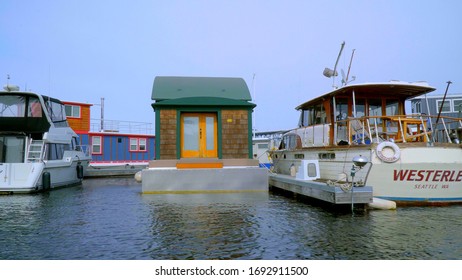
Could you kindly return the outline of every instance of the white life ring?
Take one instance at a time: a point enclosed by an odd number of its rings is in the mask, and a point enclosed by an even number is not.
[[[400,157],[400,150],[398,146],[395,143],[391,142],[383,142],[379,144],[376,149],[376,153],[377,155],[382,161],[390,163],[396,162]],[[390,157],[386,155],[383,154],[383,149],[387,147],[390,148],[393,150],[394,154]]]

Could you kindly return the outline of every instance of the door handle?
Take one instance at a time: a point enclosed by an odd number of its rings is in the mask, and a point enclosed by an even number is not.
[[[201,127],[199,131],[200,133],[200,139],[202,139],[202,131]]]

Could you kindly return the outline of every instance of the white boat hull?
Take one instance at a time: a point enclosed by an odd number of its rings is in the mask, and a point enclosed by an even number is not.
[[[63,161],[26,163],[0,163],[0,193],[4,193],[8,194],[13,193],[31,193],[43,191],[48,189],[48,186],[44,185],[43,178],[43,174],[49,173],[50,177],[50,181],[49,188],[51,189],[74,185],[80,184],[82,180],[79,176],[77,169],[78,164],[82,165],[84,169],[88,166],[88,161],[78,161],[77,160],[70,162]]]
[[[462,147],[449,147],[444,145],[434,146],[403,144],[399,144],[399,158],[392,162],[384,161],[378,157],[377,144],[353,147],[329,149],[321,148],[313,148],[294,151],[281,151],[275,152],[275,172],[289,175],[292,164],[298,170],[300,163],[300,158],[319,160],[320,174],[321,180],[342,181],[352,182],[351,171],[353,165],[352,158],[358,155],[366,156],[370,162],[363,168],[355,173],[354,181],[372,187],[374,197],[395,201],[401,204],[441,204],[462,202]]]

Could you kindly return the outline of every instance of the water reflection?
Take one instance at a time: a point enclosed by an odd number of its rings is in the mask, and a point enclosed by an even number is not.
[[[461,206],[426,208],[400,208],[396,211],[375,211],[354,213],[334,211],[271,193],[142,195],[141,186],[130,179],[87,179],[82,186],[53,191],[44,194],[28,195],[0,196],[0,259],[275,259],[462,259]]]

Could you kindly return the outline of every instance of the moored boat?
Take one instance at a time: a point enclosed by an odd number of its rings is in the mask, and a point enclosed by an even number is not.
[[[4,91],[0,91],[0,193],[30,193],[77,184],[81,183],[83,176],[91,158],[85,148],[79,145],[78,135],[69,127],[66,117],[64,105],[57,99],[31,92],[19,91],[18,87],[6,86]]]
[[[400,204],[434,204],[462,203],[462,147],[460,143],[462,136],[462,119],[440,115],[436,116],[421,114],[406,114],[404,101],[436,90],[424,82],[411,83],[398,81],[380,83],[367,83],[346,85],[299,105],[296,109],[300,111],[301,115],[298,127],[286,133],[283,137],[279,148],[271,153],[275,173],[294,176],[299,170],[303,160],[315,161],[319,168],[317,180],[333,185],[354,187],[369,186],[373,187],[373,197],[394,201]],[[367,159],[367,164],[360,168],[354,167],[353,157],[360,157]]]

